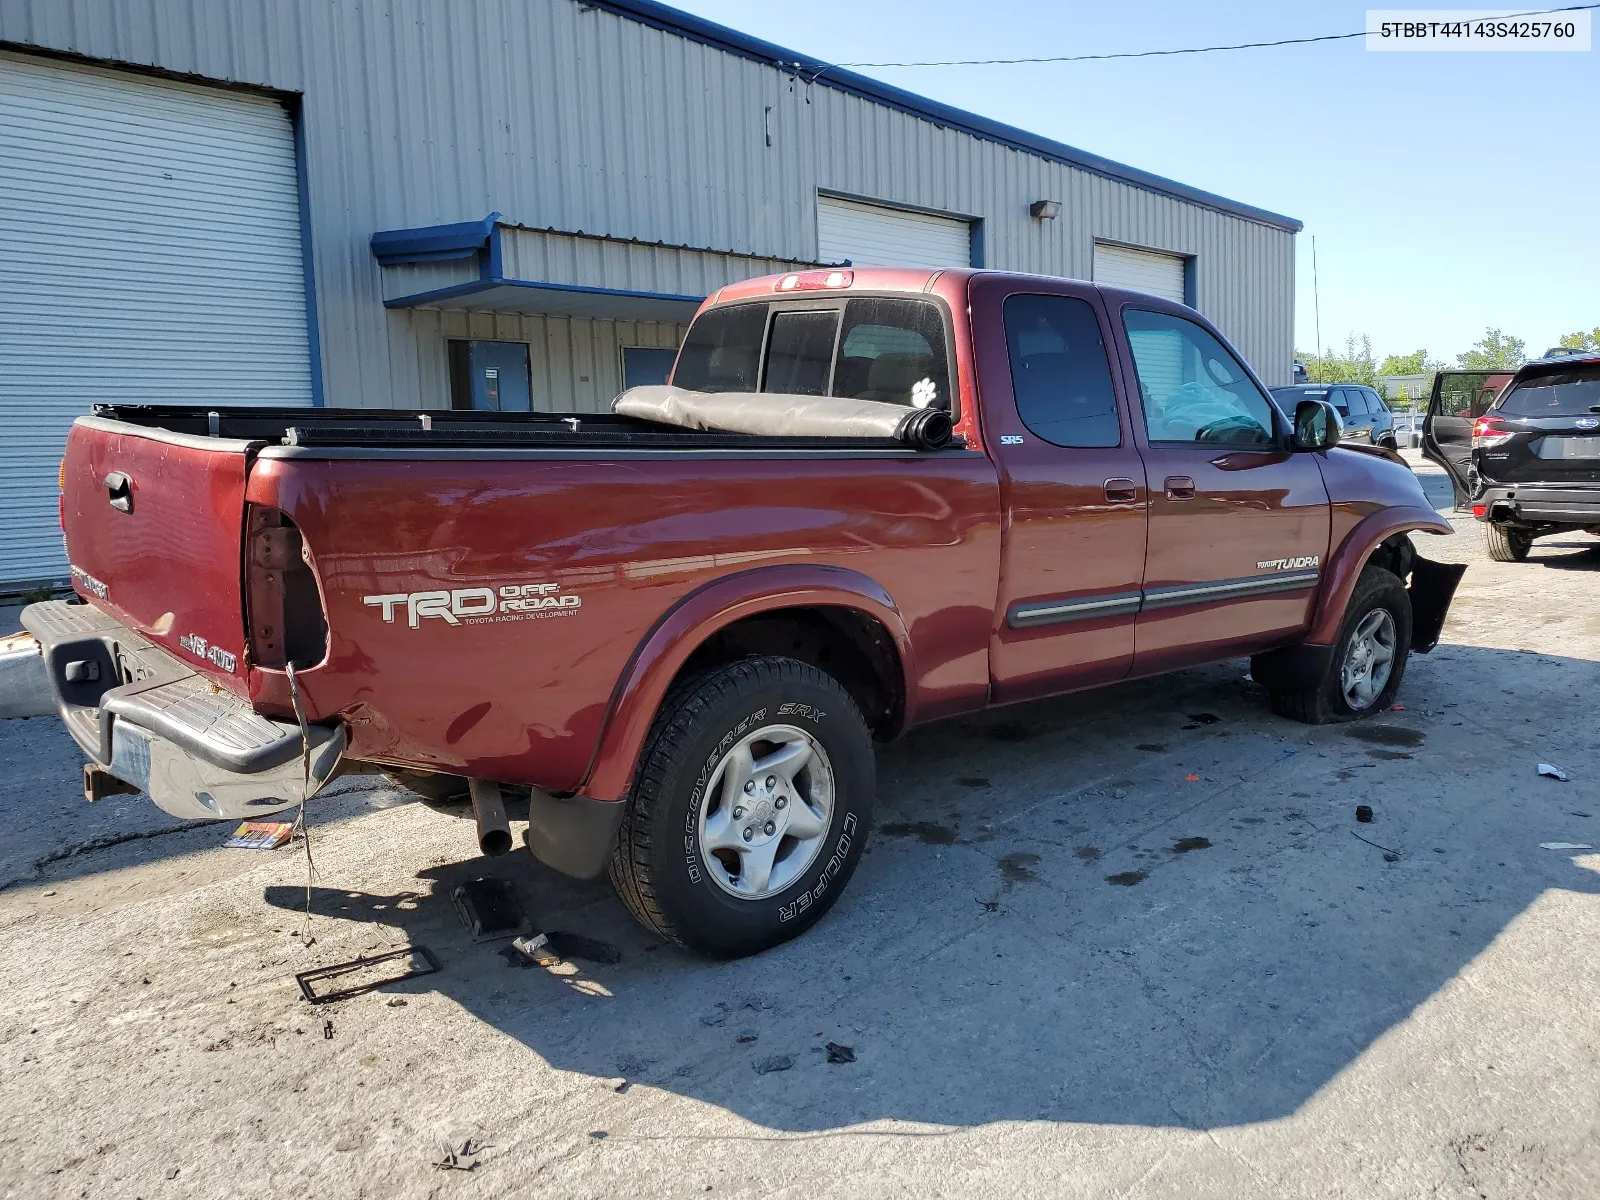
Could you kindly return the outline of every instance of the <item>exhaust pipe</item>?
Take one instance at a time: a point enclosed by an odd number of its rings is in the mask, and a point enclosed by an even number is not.
[[[476,821],[480,848],[485,856],[502,856],[512,848],[512,840],[500,786],[497,782],[472,778],[469,782],[469,792]]]

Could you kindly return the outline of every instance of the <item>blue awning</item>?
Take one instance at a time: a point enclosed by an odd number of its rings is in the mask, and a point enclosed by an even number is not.
[[[549,281],[506,278],[502,266],[500,213],[491,213],[480,221],[378,232],[371,239],[372,252],[383,267],[402,266],[477,258],[479,278],[385,300],[385,307],[397,309],[419,307],[523,312],[533,314],[686,323],[706,297],[702,296],[658,293]]]

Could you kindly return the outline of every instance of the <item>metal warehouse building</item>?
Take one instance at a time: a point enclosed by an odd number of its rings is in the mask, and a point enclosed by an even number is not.
[[[56,465],[69,421],[97,400],[598,411],[626,384],[660,380],[698,302],[723,284],[753,275],[824,263],[974,265],[1098,279],[1186,300],[1216,321],[1271,384],[1289,382],[1295,222],[948,107],[643,0],[0,0],[0,591],[65,576],[56,514]]]

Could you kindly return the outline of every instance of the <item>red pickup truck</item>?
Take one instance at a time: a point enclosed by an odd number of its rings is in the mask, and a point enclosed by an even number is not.
[[[1288,415],[1206,319],[1178,304],[1081,282],[980,271],[860,269],[766,277],[723,288],[700,309],[677,359],[668,400],[726,400],[753,412],[831,412],[827,405],[949,416],[929,437],[827,430],[803,419],[784,432],[691,428],[620,415],[532,418],[491,413],[99,407],[72,428],[62,472],[62,513],[76,599],[29,606],[22,621],[41,645],[60,712],[87,756],[87,795],[138,789],[176,815],[238,819],[294,805],[341,771],[382,770],[437,798],[469,792],[487,850],[509,846],[501,788],[529,791],[528,843],[538,858],[575,876],[609,871],[632,912],[663,935],[709,955],[740,955],[774,945],[814,924],[847,884],[868,835],[874,788],[873,742],[940,718],[1248,654],[1276,712],[1313,723],[1361,718],[1390,704],[1410,653],[1434,646],[1462,569],[1425,561],[1407,534],[1449,532],[1402,461],[1378,447],[1337,447],[1337,421],[1316,401]]]

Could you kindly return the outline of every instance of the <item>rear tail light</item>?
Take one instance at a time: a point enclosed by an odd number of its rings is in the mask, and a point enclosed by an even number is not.
[[[1507,441],[1515,435],[1514,431],[1507,429],[1502,417],[1486,415],[1478,418],[1473,422],[1471,444],[1474,449],[1496,446]]]
[[[853,272],[848,270],[830,270],[788,274],[781,277],[774,285],[774,291],[779,292],[838,289],[851,287],[853,280]]]
[[[311,564],[311,556],[297,527],[283,512],[267,506],[249,505],[246,512],[245,593],[250,661],[262,668],[281,669],[291,661],[297,669],[313,666],[326,657],[328,634],[319,586]]]
[[[1482,520],[1486,518],[1487,512],[1487,505],[1472,505],[1471,510],[1472,516],[1476,519]]]
[[[65,533],[64,490],[66,474],[66,465],[64,457],[60,462],[58,470],[58,520],[61,528]]]

